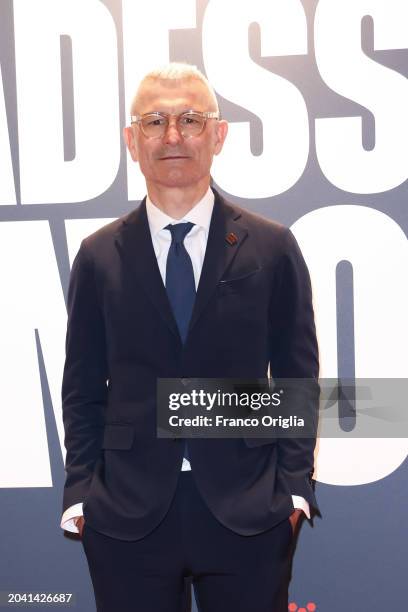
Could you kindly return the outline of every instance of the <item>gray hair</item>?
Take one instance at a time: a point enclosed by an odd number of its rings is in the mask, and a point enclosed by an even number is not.
[[[215,107],[212,110],[219,112],[219,107],[215,92],[205,75],[194,65],[180,62],[172,62],[152,70],[144,76],[139,85],[131,104],[131,114],[134,114],[139,101],[141,91],[146,82],[154,80],[168,82],[173,81],[175,85],[177,81],[191,80],[193,79],[201,81],[207,90],[212,104]]]

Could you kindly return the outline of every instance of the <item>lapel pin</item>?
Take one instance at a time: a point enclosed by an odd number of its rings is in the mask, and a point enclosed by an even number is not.
[[[226,242],[231,246],[237,245],[238,239],[235,233],[231,232],[226,236]]]

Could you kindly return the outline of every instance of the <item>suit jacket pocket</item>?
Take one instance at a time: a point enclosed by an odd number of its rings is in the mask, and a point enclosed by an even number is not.
[[[105,424],[102,446],[103,449],[116,450],[129,450],[132,446],[135,434],[134,426],[130,424]]]
[[[254,286],[254,282],[257,278],[257,274],[261,271],[262,267],[258,267],[258,268],[244,272],[234,277],[221,279],[218,284],[218,291],[219,295],[226,295],[232,293],[238,293],[244,291],[251,290]]]

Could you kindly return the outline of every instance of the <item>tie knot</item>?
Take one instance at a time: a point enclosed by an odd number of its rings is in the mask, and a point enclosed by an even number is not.
[[[168,225],[164,228],[167,229],[171,232],[172,242],[179,244],[183,243],[185,237],[190,230],[194,225],[193,223],[189,222],[183,222],[185,223],[171,224]]]

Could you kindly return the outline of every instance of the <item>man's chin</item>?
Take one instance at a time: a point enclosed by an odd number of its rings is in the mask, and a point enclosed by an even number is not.
[[[174,188],[186,188],[198,183],[196,182],[199,180],[195,177],[188,176],[186,172],[182,172],[181,169],[179,170],[174,169],[166,174],[167,175],[162,177],[156,182],[163,187]]]

